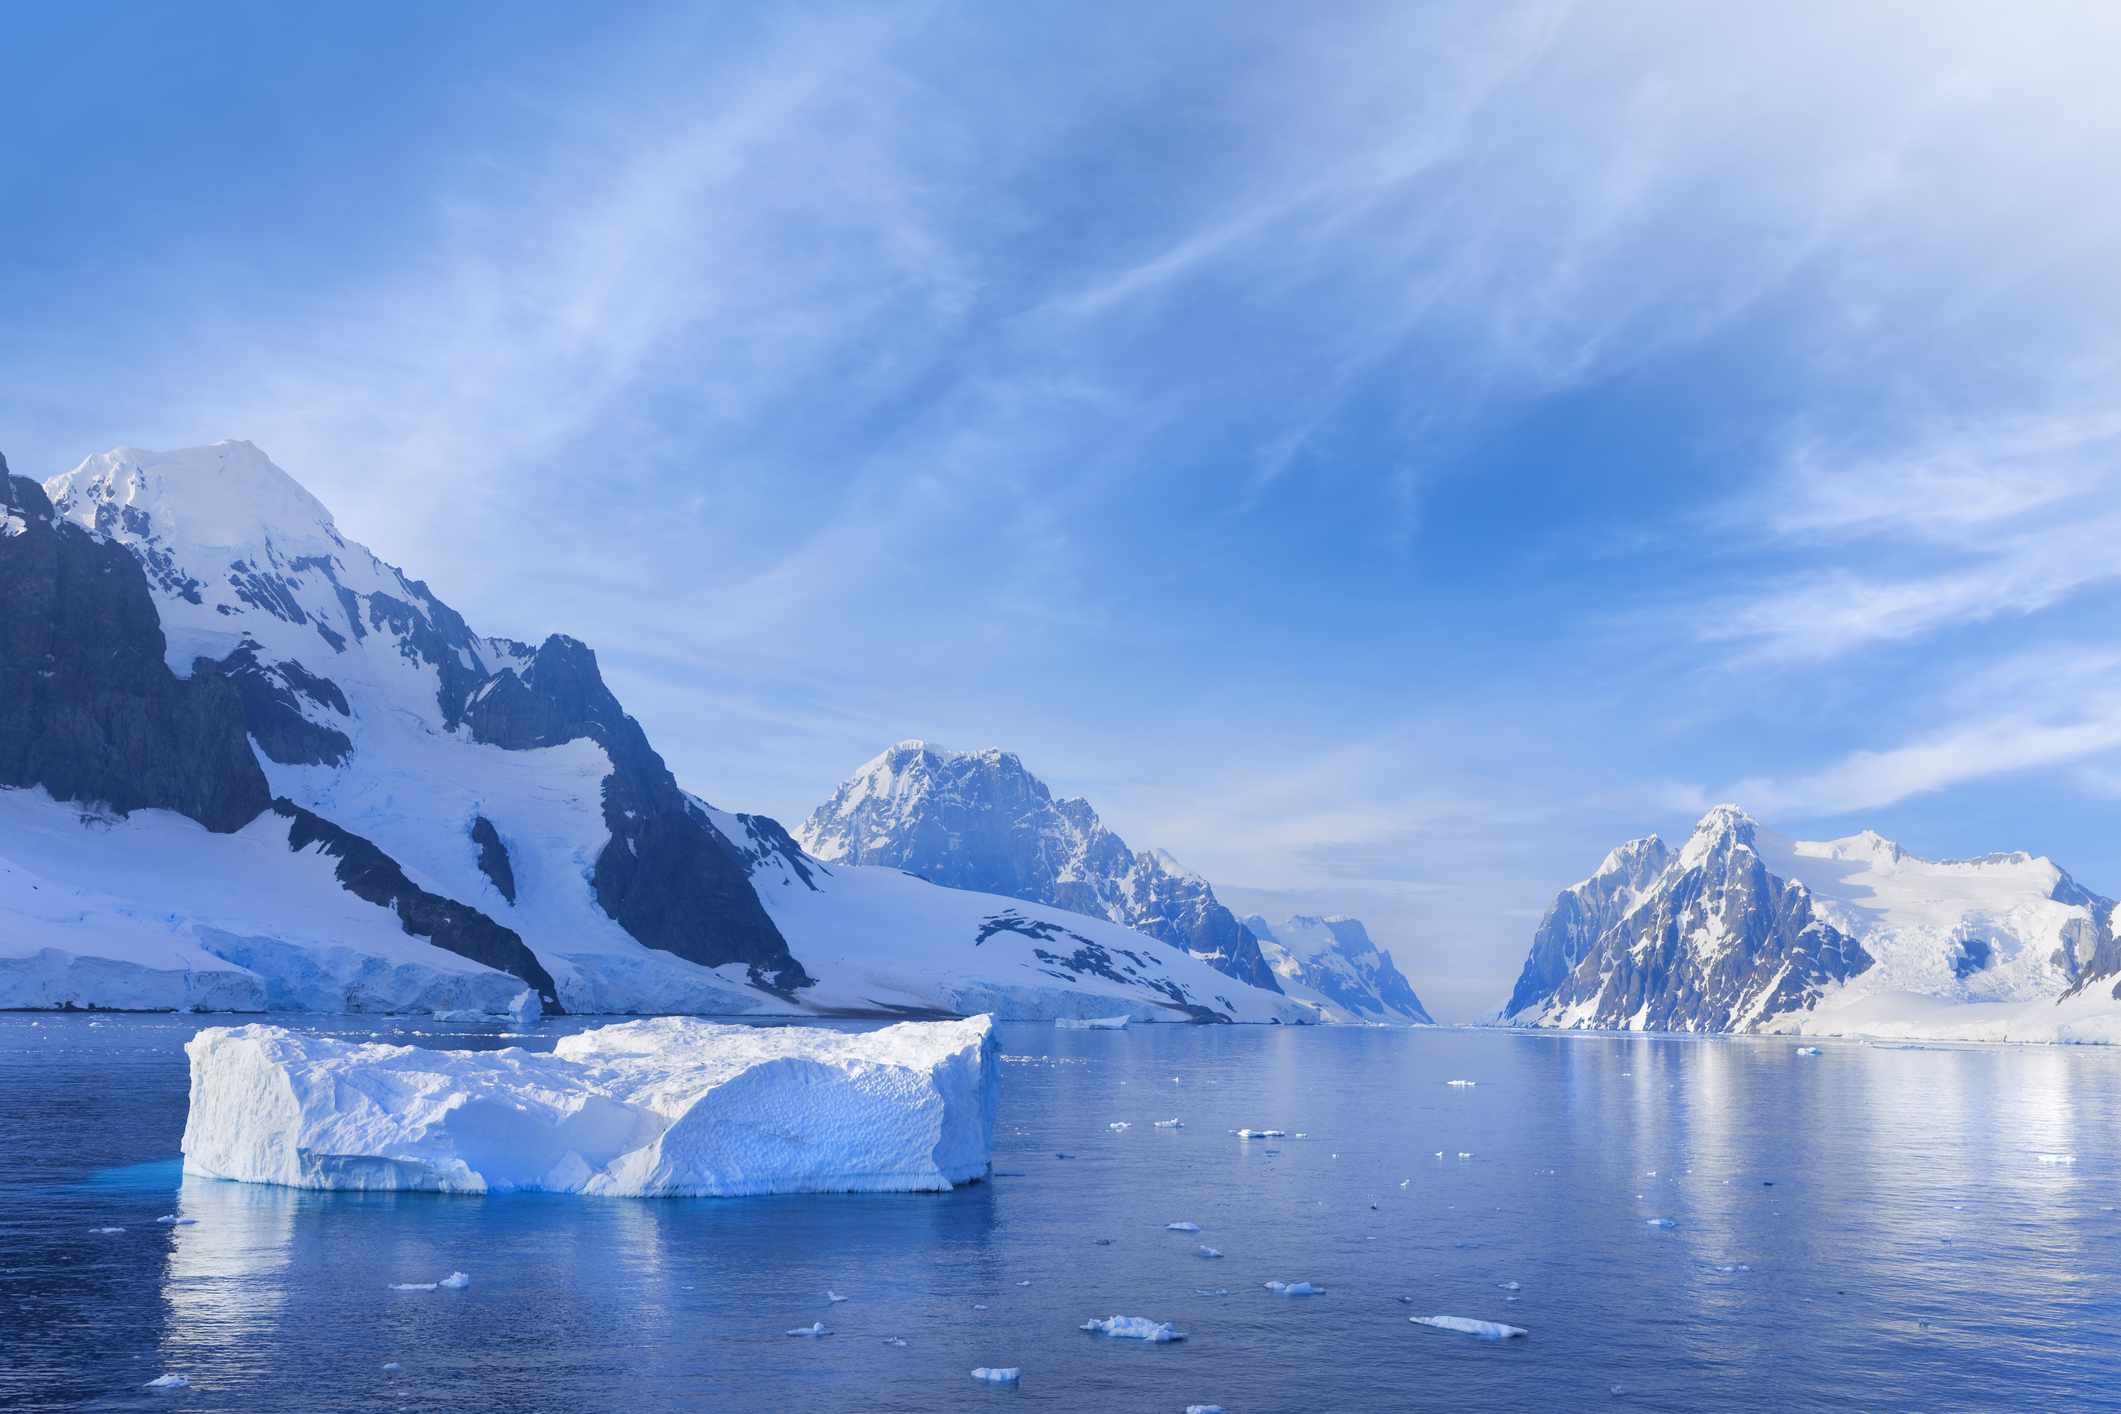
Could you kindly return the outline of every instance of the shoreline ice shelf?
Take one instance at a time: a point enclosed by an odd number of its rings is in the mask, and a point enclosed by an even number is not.
[[[186,1045],[191,1071],[190,1107],[182,1145],[187,1174],[310,1189],[411,1190],[472,1194],[536,1191],[636,1197],[849,1192],[938,1192],[988,1176],[1000,1073],[990,1017],[903,1023],[861,1034],[811,1027],[758,1027],[669,1017],[618,1024],[563,1037],[549,1055],[515,1048],[477,1053],[340,1041],[267,1025],[204,1029]]]

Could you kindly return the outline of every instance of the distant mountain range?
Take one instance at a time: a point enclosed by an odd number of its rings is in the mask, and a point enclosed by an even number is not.
[[[1271,931],[1260,918],[1240,921],[1216,897],[1211,885],[1160,850],[1132,850],[1083,798],[1058,798],[1014,754],[993,748],[965,753],[910,739],[896,744],[864,764],[795,833],[805,849],[820,860],[903,869],[945,886],[1002,894],[1109,920],[1163,941],[1245,983],[1289,994],[1331,1021],[1431,1022],[1412,989],[1355,919],[1297,918]]]
[[[1143,868],[1144,895],[1165,889],[1173,927],[1192,927],[1218,968],[1142,932],[1081,912],[808,857],[772,819],[717,810],[683,789],[604,683],[590,647],[558,634],[535,645],[479,635],[430,589],[340,534],[328,510],[252,445],[228,442],[172,453],[114,449],[42,484],[0,471],[0,939],[0,1007],[771,1013],[993,1012],[1008,1018],[1129,1014],[1142,1019],[1304,1021],[1316,1011],[1283,995],[1261,961],[1256,986],[1244,974],[1242,928],[1187,916],[1184,881]]]
[[[2121,1040],[2121,959],[2115,901],[2088,891],[2049,859],[2014,852],[1946,862],[1921,859],[1871,831],[1824,842],[1788,840],[1765,829],[1736,805],[1710,810],[1676,853],[1653,835],[1614,849],[1590,877],[1562,891],[1540,924],[1503,1018],[1520,1025],[1707,1032],[1782,1031],[2032,1040]]]

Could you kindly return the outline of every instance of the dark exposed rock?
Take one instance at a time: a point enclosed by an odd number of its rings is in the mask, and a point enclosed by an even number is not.
[[[1874,961],[1859,943],[1816,915],[1806,886],[1770,874],[1758,851],[1755,822],[1732,807],[1720,807],[1706,815],[1684,851],[1652,876],[1647,872],[1664,850],[1653,838],[1617,851],[1598,875],[1562,895],[1542,925],[1527,977],[1564,962],[1568,970],[1553,988],[1516,1007],[1528,988],[1521,978],[1510,1015],[1521,1020],[1570,1019],[1576,1024],[1600,1027],[1709,1032],[1746,1029],[1764,1018],[1812,1007],[1828,985],[1865,972]]]
[[[200,658],[194,665],[194,680],[217,676],[232,683],[241,699],[247,730],[270,759],[283,764],[342,764],[352,752],[352,742],[343,731],[311,720],[301,709],[301,697],[346,719],[352,713],[338,685],[312,674],[296,661],[260,664],[256,641],[246,639],[242,646],[217,662]]]
[[[603,682],[593,651],[577,640],[556,634],[546,640],[526,667],[503,669],[466,696],[462,717],[476,740],[514,750],[554,746],[585,736],[602,746],[614,767],[604,782],[603,812],[612,837],[595,862],[591,881],[600,906],[638,941],[706,966],[744,962],[760,985],[782,991],[811,984],[752,889],[746,858],[683,792],[634,719],[628,716]]]
[[[397,861],[370,842],[283,798],[272,801],[273,812],[289,821],[289,847],[297,853],[315,846],[338,861],[335,874],[342,886],[361,899],[396,912],[406,934],[424,938],[439,948],[517,977],[536,992],[548,1014],[562,1011],[553,980],[518,934],[474,908],[417,887],[406,876]]]
[[[516,884],[508,852],[493,823],[483,814],[475,817],[469,833],[478,850],[477,858],[480,869],[511,904],[516,901]]]
[[[140,562],[124,549],[69,524],[53,524],[51,504],[37,483],[8,475],[0,465],[0,709],[0,784],[43,787],[57,799],[100,802],[120,812],[151,807],[178,811],[221,833],[240,829],[268,805],[270,791],[247,741],[242,700],[235,685],[219,676],[179,680],[164,662],[165,642]]]
[[[1629,842],[1611,853],[1592,877],[1561,893],[1540,923],[1526,962],[1503,1014],[1516,1015],[1554,995],[1581,962],[1663,872],[1671,860],[1670,850],[1655,835]]]

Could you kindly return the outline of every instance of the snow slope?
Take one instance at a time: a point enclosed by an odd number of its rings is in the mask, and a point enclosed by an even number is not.
[[[809,1005],[867,1010],[909,1009],[991,1013],[1010,1020],[1125,1016],[1138,1021],[1210,1020],[1299,1022],[1316,1019],[1309,1009],[1282,996],[1245,985],[1181,950],[1103,920],[1002,896],[936,886],[898,869],[820,861],[806,854],[771,820],[708,809],[709,817],[726,836],[745,844],[761,899],[797,954],[822,980],[803,995]]]
[[[755,1028],[664,1017],[563,1036],[550,1055],[520,1050],[469,1052],[347,1042],[266,1026],[203,1029],[188,1044],[192,1093],[182,1147],[188,1174],[309,1188],[477,1193],[537,1190],[616,1196],[695,1196],[858,1191],[939,1191],[986,1176],[992,1147],[1000,1066],[988,1017],[952,1022],[906,1023],[862,1034],[798,1027]]]
[[[0,789],[0,1005],[11,1007],[96,1006],[142,1009],[251,1010],[277,1009],[334,1012],[477,1010],[506,1013],[525,991],[524,981],[440,949],[405,932],[394,914],[364,902],[338,885],[332,861],[314,849],[290,852],[288,821],[267,812],[235,834],[216,834],[171,811],[142,810],[123,818],[53,801],[41,790]]]

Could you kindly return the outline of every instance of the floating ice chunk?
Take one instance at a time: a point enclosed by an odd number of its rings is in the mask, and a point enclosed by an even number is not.
[[[1167,1230],[1188,1233],[1198,1233],[1201,1229],[1199,1224],[1188,1221],[1179,1221],[1166,1224]]]
[[[2050,1166],[2073,1165],[2077,1162],[2075,1154],[2065,1153],[2039,1153],[2034,1156],[2037,1163]]]
[[[1505,1291],[1514,1292],[1521,1290],[1521,1283],[1515,1280],[1508,1280],[1498,1283],[1499,1288]]]
[[[1473,1157],[1472,1153],[1465,1151],[1457,1151],[1456,1158],[1461,1161],[1468,1160]]]
[[[394,1283],[390,1285],[389,1290],[404,1292],[429,1292],[436,1291],[439,1287],[439,1282],[427,1282],[423,1283],[407,1282],[405,1283]]]
[[[893,1336],[883,1338],[882,1343],[888,1346],[899,1348],[907,1348],[908,1342],[902,1337]]]
[[[995,1368],[979,1367],[971,1371],[971,1378],[980,1381],[999,1384],[1015,1384],[1021,1381],[1022,1372],[1020,1367]]]
[[[1219,1405],[1204,1405],[1197,1404],[1187,1406],[1185,1414],[1225,1414],[1223,1407]]]
[[[1480,1340],[1495,1341],[1528,1336],[1525,1328],[1470,1318],[1446,1315],[1408,1317],[1411,1323],[1467,1335]]]
[[[1469,1079],[1453,1079],[1445,1082],[1447,1086],[1454,1088],[1472,1088],[1478,1085],[1476,1081]]]
[[[1153,1127],[1160,1129],[1171,1129],[1182,1128],[1183,1124],[1181,1120],[1175,1118],[1171,1119],[1153,1122]]]
[[[809,1338],[818,1338],[831,1334],[830,1330],[821,1322],[816,1322],[812,1326],[788,1330],[785,1334],[792,1337]]]
[[[197,1225],[197,1219],[181,1217],[174,1214],[160,1216],[156,1220],[157,1224],[174,1226],[187,1225]]]
[[[1309,1282],[1285,1283],[1278,1281],[1269,1281],[1264,1284],[1265,1288],[1282,1296],[1293,1297],[1309,1296],[1323,1293],[1324,1288]]]
[[[1079,1030],[1124,1029],[1130,1020],[1128,1014],[1108,1017],[1096,1018],[1060,1018],[1055,1020],[1055,1026],[1060,1029]]]
[[[1801,1056],[1816,1057],[1822,1054],[1821,1048],[1816,1046],[1797,1046],[1794,1053]]]
[[[1716,1272],[1724,1274],[1733,1274],[1749,1272],[1751,1268],[1746,1264],[1720,1264],[1713,1267]]]
[[[826,1294],[829,1303],[836,1304],[848,1300],[847,1297],[829,1289]]]
[[[204,1029],[189,1042],[193,1101],[182,1143],[187,1173],[309,1188],[473,1192],[545,1189],[625,1197],[856,1191],[938,1191],[985,1176],[989,1170],[999,1072],[990,1018],[959,1021],[904,1023],[860,1035],[806,1027],[753,1027],[668,1017],[603,1027],[561,1038],[550,1055],[523,1051],[453,1052],[347,1042],[272,1026]]]
[[[1168,1343],[1186,1339],[1185,1334],[1170,1324],[1157,1322],[1149,1318],[1115,1315],[1107,1318],[1087,1320],[1079,1329],[1118,1338],[1138,1339],[1150,1343]]]
[[[1198,1249],[1198,1255],[1205,1259],[1220,1259],[1223,1255],[1220,1250],[1203,1244]]]
[[[1123,1132],[1131,1127],[1130,1123],[1125,1121],[1117,1121],[1108,1124],[1108,1129],[1116,1133]]]
[[[1260,1129],[1242,1128],[1235,1131],[1236,1135],[1242,1139],[1285,1137],[1285,1131],[1278,1129]]]
[[[1229,1288],[1195,1288],[1196,1295],[1207,1297],[1221,1297],[1230,1295]]]
[[[402,1366],[400,1362],[394,1361],[384,1362],[381,1368],[384,1373],[398,1373],[402,1371]]]
[[[1028,1279],[1022,1279],[1015,1284],[1019,1287],[1028,1287],[1033,1283]]]
[[[1676,1221],[1668,1217],[1653,1217],[1646,1220],[1646,1225],[1651,1228],[1662,1229],[1671,1229],[1676,1227]]]
[[[88,1231],[95,1235],[109,1235],[120,1234],[126,1231],[124,1227],[110,1226],[92,1228]]]
[[[191,1386],[187,1376],[175,1373],[166,1373],[147,1382],[143,1387],[149,1389],[183,1389]]]
[[[449,1275],[441,1279],[438,1284],[442,1289],[465,1289],[471,1284],[471,1280],[467,1274],[460,1271],[452,1271]]]

